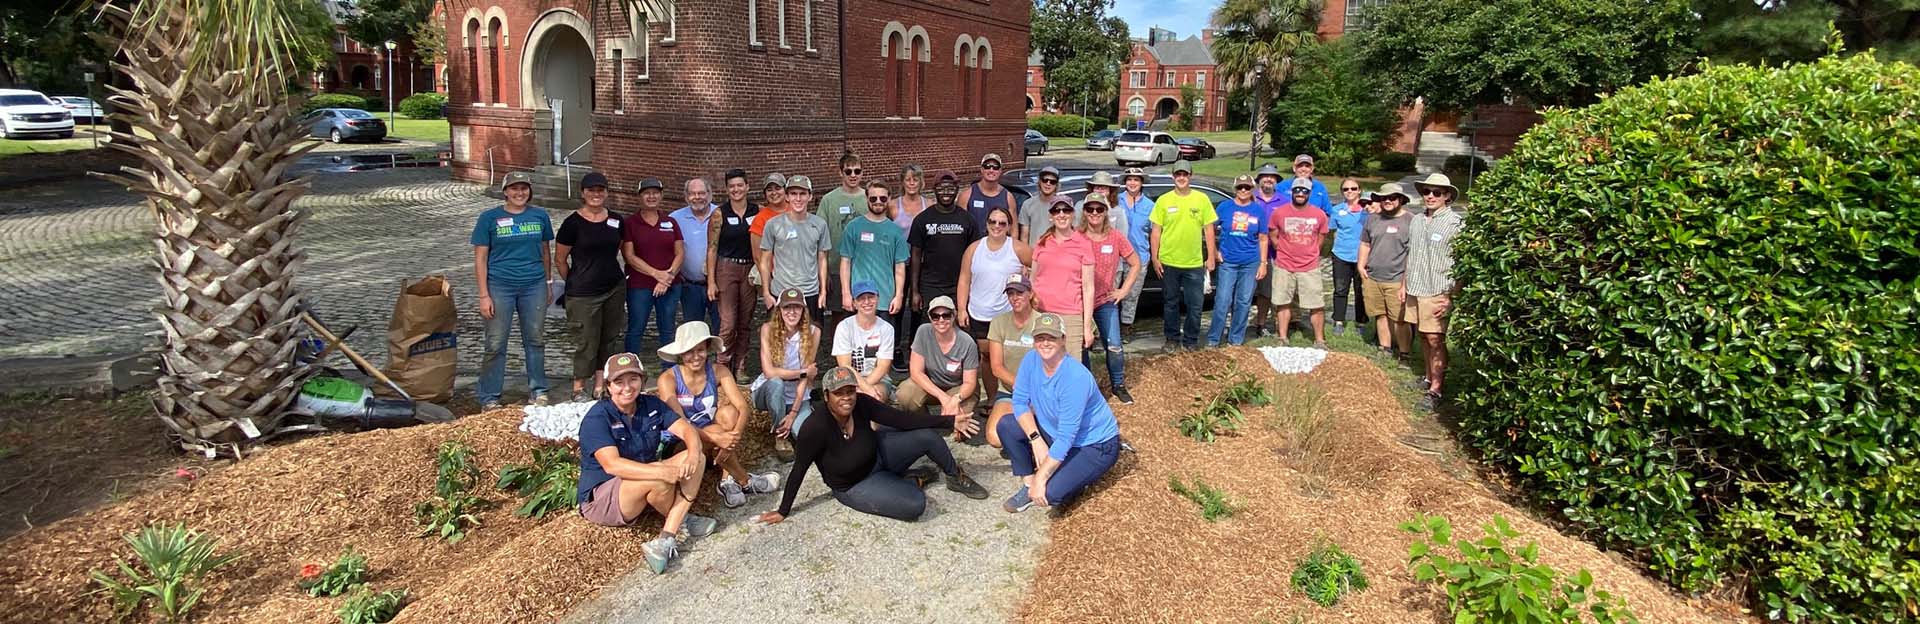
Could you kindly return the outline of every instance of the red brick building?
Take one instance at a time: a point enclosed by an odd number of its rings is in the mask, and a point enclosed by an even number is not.
[[[1119,96],[1120,118],[1152,122],[1172,119],[1184,105],[1181,85],[1192,85],[1200,90],[1203,98],[1198,102],[1193,130],[1210,132],[1226,130],[1225,86],[1217,72],[1211,50],[1212,30],[1203,30],[1201,35],[1179,39],[1174,32],[1155,27],[1149,30],[1148,39],[1134,41],[1129,60],[1120,68]]]
[[[333,58],[329,66],[314,72],[310,78],[311,88],[318,92],[343,92],[397,102],[415,93],[439,91],[438,65],[422,62],[416,57],[410,43],[401,42],[392,53],[392,95],[387,94],[388,51],[381,46],[364,44],[348,37],[345,28],[346,21],[354,15],[355,9],[351,0],[323,0],[321,5],[335,24],[335,35],[331,43]]]
[[[1028,56],[1026,75],[1026,113],[1028,117],[1057,112],[1058,107],[1049,105],[1045,100],[1044,91],[1047,84],[1045,68],[1039,53],[1035,52]]]
[[[605,172],[620,188],[615,201],[630,201],[633,184],[643,177],[661,177],[675,196],[682,180],[741,167],[756,181],[770,171],[811,175],[820,194],[837,183],[837,159],[845,149],[860,155],[870,178],[891,178],[906,163],[973,174],[983,152],[1001,153],[1010,167],[1021,166],[1024,118],[1017,93],[1020,77],[1006,61],[1027,58],[1029,2],[878,0],[749,0],[677,4],[669,0],[446,0],[453,172],[459,178],[490,182],[513,170],[535,170],[550,182],[579,177],[583,165]]]

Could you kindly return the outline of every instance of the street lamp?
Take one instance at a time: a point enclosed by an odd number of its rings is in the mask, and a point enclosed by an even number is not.
[[[1264,89],[1267,70],[1267,63],[1263,60],[1257,60],[1253,69],[1255,93],[1251,118],[1252,132],[1252,139],[1249,152],[1249,171],[1257,170],[1257,159],[1264,129],[1263,118],[1265,112],[1264,103]]]
[[[384,95],[389,112],[389,132],[393,132],[396,125],[395,114],[396,103],[394,102],[393,83],[393,54],[398,44],[392,40],[388,40],[383,43],[386,50],[386,59],[387,87]]]

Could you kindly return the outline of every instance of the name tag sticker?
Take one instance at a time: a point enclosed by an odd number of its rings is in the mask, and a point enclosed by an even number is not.
[[[844,215],[851,214],[851,206],[839,206],[839,213]]]
[[[864,232],[860,234],[860,241],[869,243],[874,242],[875,238],[874,233],[870,232]]]
[[[673,221],[662,221],[660,224],[660,229],[665,230],[673,230],[675,226]]]
[[[496,227],[511,227],[514,223],[512,218],[508,217],[496,218]]]
[[[1434,242],[1438,242],[1443,241],[1444,237],[1441,233],[1437,233],[1437,232],[1430,235],[1430,240]]]
[[[614,228],[619,228],[621,223],[619,219],[611,217],[607,219],[606,223],[609,227]]]
[[[972,207],[977,208],[981,208],[985,205],[983,200],[976,199],[971,202]]]
[[[1391,234],[1400,232],[1396,226],[1390,226],[1386,228],[1387,233]]]
[[[960,368],[961,362],[957,360],[948,359],[946,365],[947,372],[957,372]]]
[[[1034,342],[1033,336],[1029,334],[1023,334],[1020,338],[1019,343],[1023,346],[1031,347]]]
[[[730,225],[737,225],[741,222],[738,217],[728,217],[726,222]]]
[[[791,240],[797,238],[798,232],[794,230],[788,230],[783,238]]]
[[[1109,254],[1114,253],[1114,247],[1111,245],[1102,245],[1100,248],[1100,252],[1104,254]]]

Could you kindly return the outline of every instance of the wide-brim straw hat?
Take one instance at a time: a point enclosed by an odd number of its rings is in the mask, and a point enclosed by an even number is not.
[[[719,339],[712,334],[706,322],[702,321],[690,321],[682,324],[676,329],[675,340],[671,343],[660,348],[658,352],[662,360],[678,363],[680,356],[698,345],[705,343],[710,355],[720,353],[725,349]]]

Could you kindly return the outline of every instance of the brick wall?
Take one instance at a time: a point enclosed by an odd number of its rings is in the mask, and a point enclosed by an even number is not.
[[[1162,65],[1143,43],[1135,42],[1131,58],[1119,68],[1119,118],[1124,119],[1130,117],[1130,103],[1136,96],[1144,100],[1144,110],[1139,119],[1147,121],[1159,120],[1157,105],[1163,98],[1169,98],[1181,103],[1181,85],[1196,83],[1198,74],[1205,72],[1207,85],[1201,90],[1208,100],[1194,128],[1198,131],[1220,131],[1226,129],[1225,89],[1216,67],[1209,65]],[[1143,70],[1146,74],[1145,87],[1137,88],[1133,86],[1132,73]],[[1164,86],[1166,71],[1173,71],[1176,79],[1171,87]]]

